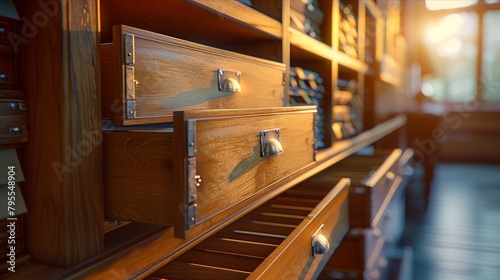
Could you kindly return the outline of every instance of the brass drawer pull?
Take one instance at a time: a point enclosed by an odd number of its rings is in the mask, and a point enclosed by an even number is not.
[[[324,227],[323,223],[318,230],[313,234],[312,239],[312,252],[313,256],[325,254],[330,249],[330,245],[328,239],[321,233]]]
[[[217,74],[218,83],[218,87],[219,91],[226,92],[241,92],[241,87],[240,82],[241,72],[237,71],[237,72],[228,71],[223,69],[218,69]]]
[[[272,130],[261,131],[260,134],[260,145],[261,157],[269,156],[278,155],[283,153],[283,149],[282,145],[279,140],[280,133],[280,129],[270,129]]]

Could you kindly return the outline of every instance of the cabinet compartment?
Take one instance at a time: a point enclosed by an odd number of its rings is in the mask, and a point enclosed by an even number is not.
[[[27,130],[26,107],[24,100],[18,99],[0,99],[0,144],[9,144],[25,142],[28,140],[27,136]]]
[[[224,279],[315,279],[348,231],[348,193],[349,179],[342,179],[341,181],[322,190],[311,191],[301,186],[295,187],[276,197],[222,230],[170,263],[153,273],[148,279],[184,279],[188,278],[205,279]],[[322,243],[324,251],[321,251],[318,243]]]
[[[284,105],[284,81],[285,65],[275,62],[214,48],[127,26],[118,25],[114,27],[113,44],[101,46],[104,62],[102,63],[103,117],[113,119],[120,125],[127,125],[145,123],[158,123],[172,120],[172,115],[175,110],[252,108],[269,107],[279,107]],[[114,58],[110,64],[110,56]]]
[[[175,225],[176,236],[184,236],[187,230],[201,230],[235,211],[231,208],[241,203],[251,203],[251,196],[268,191],[272,185],[314,162],[315,153],[314,144],[314,118],[316,111],[314,106],[244,110],[211,110],[179,111],[174,114],[174,130],[133,130],[104,132],[104,182],[106,207],[105,211],[106,217],[154,224]]]

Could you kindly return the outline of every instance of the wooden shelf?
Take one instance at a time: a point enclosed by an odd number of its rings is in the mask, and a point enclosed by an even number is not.
[[[303,33],[292,28],[289,28],[290,40],[290,44],[299,48],[305,51],[310,52],[325,59],[330,60],[334,60],[339,64],[343,66],[347,67],[355,71],[365,73],[368,69],[368,65],[361,61],[351,57],[343,52],[337,51],[333,49],[329,46],[324,43],[313,38]]]
[[[357,71],[361,73],[364,73],[368,71],[368,66],[367,64],[348,55],[344,53],[339,51],[335,51],[334,58],[338,63],[338,64],[346,67],[353,70]]]
[[[334,52],[332,48],[324,43],[313,38],[299,31],[289,27],[290,40],[290,44],[299,48],[305,51],[313,53],[316,55],[328,60],[333,60],[334,56]]]
[[[224,17],[228,18],[261,32],[272,36],[277,39],[282,38],[283,30],[280,22],[254,9],[234,0],[220,0],[216,1],[210,0],[189,0],[194,3]]]
[[[222,48],[229,45],[266,40],[280,39],[282,35],[281,23],[259,12],[233,0],[212,1],[208,0],[178,1],[174,3],[166,3],[160,0],[151,0],[145,5],[132,0],[109,0],[100,2],[101,22],[101,43],[112,42],[112,25],[123,24],[179,38]]]

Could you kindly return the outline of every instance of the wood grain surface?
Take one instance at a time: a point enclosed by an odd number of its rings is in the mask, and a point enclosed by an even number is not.
[[[169,191],[173,176],[172,169],[172,155],[173,149],[171,132],[120,132],[103,132],[104,154],[104,186],[105,216],[111,218],[163,225],[173,225],[172,216],[176,208],[170,207],[174,202],[171,198]]]
[[[67,1],[55,2],[52,16],[45,14],[47,20],[45,25],[37,27],[26,45],[21,45],[21,64],[27,104],[29,111],[28,119],[29,141],[26,152],[25,169],[26,184],[25,188],[26,200],[29,210],[27,217],[27,250],[31,253],[32,261],[59,266],[71,266],[98,254],[103,249],[103,202],[102,198],[100,128],[101,122],[98,50],[98,1]],[[18,6],[20,14],[29,19],[44,11],[36,1],[25,1]]]
[[[210,47],[147,31],[127,26],[119,25],[114,27],[113,64],[108,63],[103,65],[103,86],[106,90],[103,94],[115,96],[103,98],[107,102],[119,99],[122,105],[127,99],[127,92],[132,86],[126,84],[125,63],[122,51],[125,45],[124,34],[134,34],[135,64],[129,65],[134,67],[135,112],[136,116],[130,122],[124,113],[125,109],[117,112],[116,121],[120,124],[130,124],[138,121],[155,122],[165,121],[165,117],[171,117],[174,110],[217,109],[274,107],[284,106],[284,87],[283,83],[285,68],[283,64]],[[217,73],[218,69],[241,74],[240,82],[241,92],[229,92],[219,91],[218,86]],[[105,84],[114,81],[114,93],[109,90],[110,86]],[[103,105],[107,112],[109,107],[114,107],[113,102]],[[113,79],[109,79],[109,73],[114,73]]]
[[[313,143],[314,139],[313,126],[313,114],[307,113],[303,114],[288,114],[269,116],[259,116],[243,118],[229,118],[197,121],[196,157],[197,165],[197,174],[201,176],[202,182],[198,190],[197,220],[202,221],[260,191],[314,161],[314,154]],[[280,141],[283,147],[284,153],[280,155],[261,157],[259,131],[276,128],[280,129]]]
[[[313,279],[318,276],[324,266],[335,250],[338,245],[345,235],[349,227],[348,218],[348,188],[350,183],[349,179],[342,179],[313,210],[309,215],[277,249],[255,270],[253,272],[249,279]],[[311,235],[324,223],[323,233],[330,242],[330,249],[323,255],[312,256],[311,247]]]

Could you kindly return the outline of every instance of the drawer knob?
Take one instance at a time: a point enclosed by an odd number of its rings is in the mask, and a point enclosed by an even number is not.
[[[270,129],[272,130],[261,131],[260,134],[260,147],[261,157],[277,155],[282,154],[284,150],[282,145],[279,140],[280,133],[280,129]]]
[[[241,72],[235,72],[229,71],[222,69],[218,69],[217,74],[218,83],[218,87],[219,91],[226,92],[241,92],[241,87],[240,82]]]
[[[14,135],[22,133],[22,129],[20,127],[16,126],[12,127],[10,129],[10,134]]]
[[[316,231],[312,236],[312,253],[313,257],[319,254],[319,255],[324,254],[330,249],[330,244],[327,238],[321,233],[324,227],[323,223]]]

